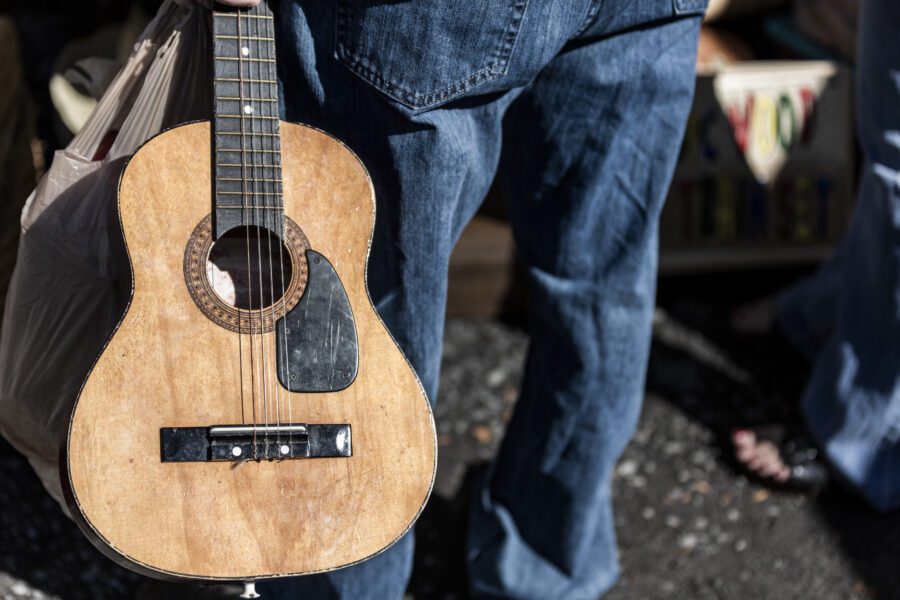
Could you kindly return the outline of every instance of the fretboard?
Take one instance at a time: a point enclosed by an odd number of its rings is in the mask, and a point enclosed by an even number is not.
[[[259,225],[282,235],[283,223],[278,90],[275,56],[274,22],[266,0],[262,0],[258,6],[248,9],[233,9],[217,4],[213,13],[214,53],[214,120],[215,206],[214,230],[216,239],[231,228],[243,225]]]

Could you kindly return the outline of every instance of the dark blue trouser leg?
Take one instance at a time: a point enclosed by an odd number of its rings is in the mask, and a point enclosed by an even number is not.
[[[655,292],[658,217],[670,180],[693,93],[694,50],[698,23],[682,19],[649,31],[637,31],[572,47],[557,56],[507,112],[501,170],[516,242],[530,276],[530,350],[521,395],[487,487],[471,523],[470,571],[475,592],[489,598],[598,598],[616,579],[617,566],[609,484],[611,470],[632,434],[641,406]]]
[[[837,257],[824,267],[818,276],[782,298],[780,315],[789,337],[816,358],[813,373],[802,400],[807,423],[833,465],[841,472],[846,482],[876,508],[886,511],[900,507],[900,290],[900,46],[895,37],[900,28],[900,4],[892,0],[863,0],[860,4],[857,104],[859,137],[866,159],[852,225]]]

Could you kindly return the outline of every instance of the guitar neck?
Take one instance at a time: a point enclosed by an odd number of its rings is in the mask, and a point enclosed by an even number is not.
[[[217,5],[213,13],[214,109],[213,127],[214,135],[214,237],[218,237],[233,227],[254,225],[267,228],[279,235],[283,233],[283,221],[278,90],[273,16],[266,0],[262,0],[255,8],[239,9]]]

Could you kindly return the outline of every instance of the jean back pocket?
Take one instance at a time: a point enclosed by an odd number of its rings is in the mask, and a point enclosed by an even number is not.
[[[526,0],[468,0],[457,2],[442,0],[337,0],[336,57],[349,69],[390,98],[414,110],[426,109],[464,95],[477,86],[482,86],[505,75],[525,11]]]

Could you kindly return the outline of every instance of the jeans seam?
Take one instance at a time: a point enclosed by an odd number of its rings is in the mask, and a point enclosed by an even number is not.
[[[576,38],[581,35],[592,26],[596,19],[601,5],[602,0],[591,0],[591,4],[581,26],[572,34],[572,38]]]

